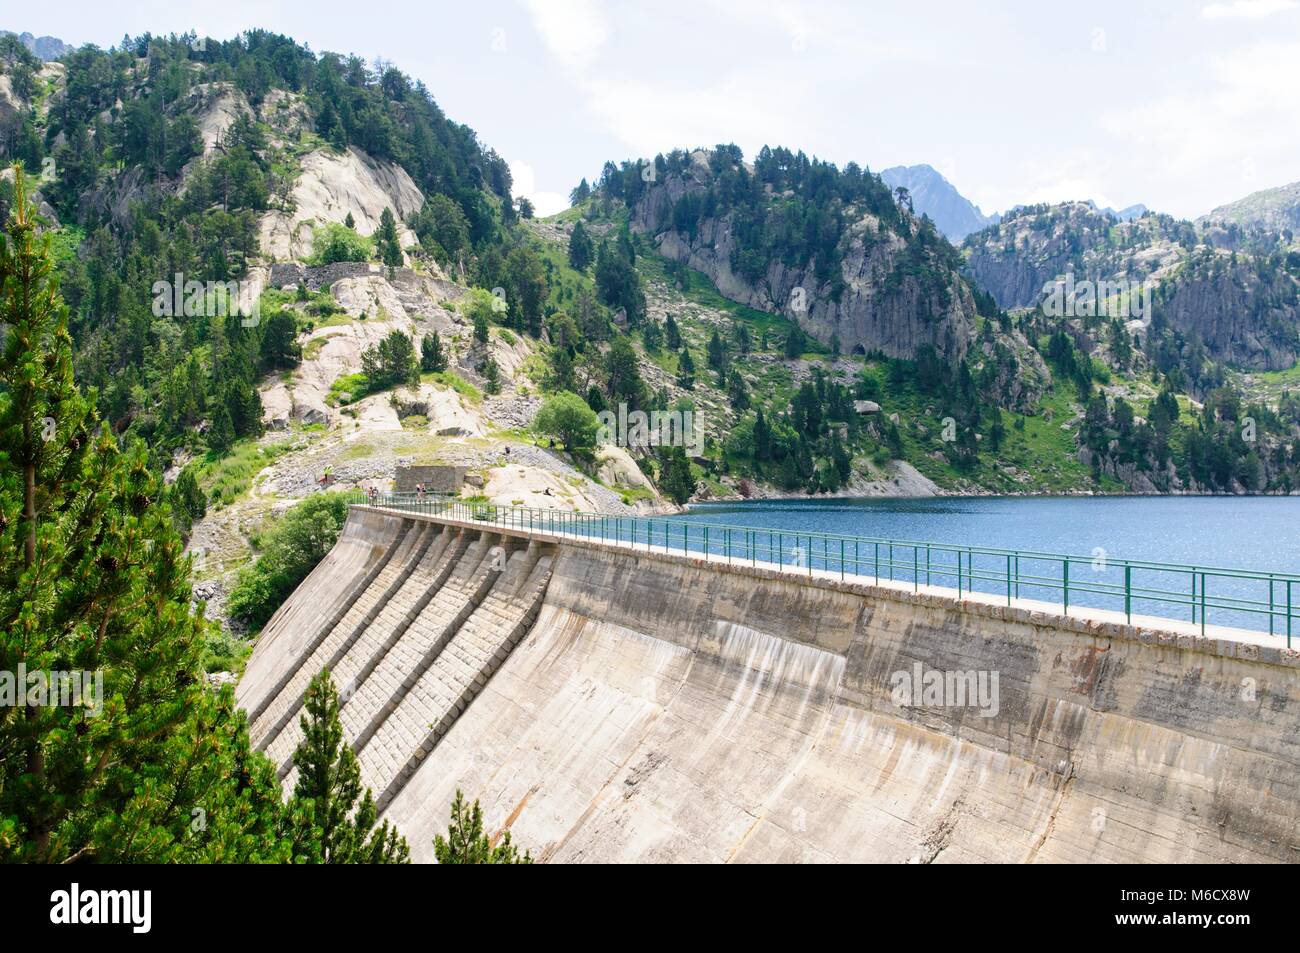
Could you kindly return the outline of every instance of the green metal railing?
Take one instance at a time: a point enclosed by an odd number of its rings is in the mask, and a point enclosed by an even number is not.
[[[1007,599],[1025,598],[1059,605],[1066,615],[1073,606],[1119,611],[1130,622],[1140,606],[1149,615],[1198,623],[1203,634],[1208,624],[1234,626],[1285,637],[1290,648],[1293,634],[1300,635],[1300,575],[1107,558],[715,524],[670,517],[631,517],[461,501],[453,498],[404,494],[356,495],[355,502],[525,531],[712,557],[730,562],[770,565],[785,570],[910,584],[918,592],[921,585],[955,588],[959,596],[977,592]]]

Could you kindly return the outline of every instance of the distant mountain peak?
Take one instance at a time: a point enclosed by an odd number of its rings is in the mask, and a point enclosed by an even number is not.
[[[1294,231],[1300,230],[1300,181],[1282,186],[1261,190],[1230,203],[1218,207],[1197,221],[1201,223],[1233,224],[1246,228],[1278,230],[1287,229]]]
[[[897,166],[886,169],[880,173],[882,180],[893,189],[901,187],[908,189],[915,212],[929,216],[941,233],[954,243],[959,243],[969,234],[979,230],[996,221],[996,217],[986,215],[975,205],[967,199],[941,174],[930,165],[922,163],[910,166]]]
[[[1110,207],[1100,208],[1094,200],[1088,200],[1087,204],[1094,210],[1113,215],[1121,221],[1129,221],[1142,216],[1150,211],[1148,207],[1141,203],[1137,203],[1118,210]]]
[[[15,33],[12,31],[0,30],[0,35],[16,35],[21,43],[35,55],[44,61],[54,60],[72,51],[74,48],[60,39],[49,36],[36,37],[30,32]]]

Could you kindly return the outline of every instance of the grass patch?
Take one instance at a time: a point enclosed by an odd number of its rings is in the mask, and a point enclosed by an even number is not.
[[[358,373],[342,375],[334,380],[326,397],[326,402],[331,406],[344,406],[362,399],[371,393],[368,379],[364,373]]]
[[[339,336],[336,334],[325,334],[311,339],[303,346],[303,360],[314,360],[318,359],[323,348],[330,338]]]
[[[628,506],[633,506],[637,503],[643,501],[652,501],[656,498],[653,492],[645,488],[618,488],[617,492],[619,492],[623,503]]]
[[[423,382],[436,384],[450,388],[475,405],[481,404],[483,400],[483,394],[477,387],[454,371],[426,372],[420,376]]]
[[[286,441],[260,446],[254,438],[238,441],[226,455],[220,457],[210,452],[196,465],[196,476],[199,486],[203,489],[212,505],[218,508],[228,505],[246,493],[250,487],[254,476],[290,448],[290,443]]]

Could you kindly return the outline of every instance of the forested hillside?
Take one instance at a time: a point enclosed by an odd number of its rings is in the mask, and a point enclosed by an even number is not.
[[[1294,363],[1290,258],[1221,227],[1212,234],[1162,215],[1122,222],[1085,204],[1020,209],[955,249],[925,216],[862,165],[836,166],[783,147],[763,148],[750,162],[731,144],[614,164],[574,190],[572,210],[540,223],[526,199],[515,200],[506,163],[440,110],[430,92],[390,65],[310,51],[286,38],[256,31],[226,42],[187,36],[126,38],[110,51],[83,48],[44,65],[16,41],[1,41],[11,107],[0,126],[6,157],[43,170],[39,198],[52,225],[79,375],[116,435],[144,437],[155,469],[173,479],[184,529],[197,519],[207,548],[228,548],[209,507],[250,506],[235,522],[259,525],[271,515],[259,485],[297,498],[328,472],[356,485],[415,453],[471,465],[485,497],[510,501],[560,494],[573,505],[661,505],[662,500],[775,493],[1201,491],[1287,490],[1294,479],[1295,401],[1286,395],[1253,407],[1229,386],[1234,369],[1282,369]],[[1043,306],[1043,287],[1070,272],[1156,284],[1152,316],[1142,327],[1103,313],[1058,314]],[[699,446],[597,446],[594,415],[624,410],[693,412],[705,430]],[[212,282],[236,282],[237,308],[211,308]],[[513,443],[525,467],[511,472],[494,453]]]
[[[573,190],[571,209],[543,221],[514,189],[506,163],[395,65],[312,51],[285,37],[255,30],[232,40],[146,35],[41,61],[15,35],[0,36],[0,300],[5,360],[0,381],[1,494],[6,658],[105,669],[118,698],[99,729],[73,710],[0,722],[13,744],[0,747],[0,856],[28,859],[402,859],[405,847],[360,804],[326,819],[306,802],[333,795],[302,790],[287,808],[228,698],[204,687],[232,679],[254,635],[338,536],[348,497],[321,491],[388,488],[399,463],[446,463],[465,469],[467,499],[618,513],[670,510],[691,500],[813,494],[1292,492],[1300,486],[1300,257],[1277,202],[1200,224],[1149,214],[1125,222],[1083,203],[1023,208],[956,247],[864,165],[837,166],[780,146],[748,159],[732,144],[612,163]],[[621,425],[637,412],[692,420],[701,430],[628,437]],[[224,821],[196,833],[178,810],[212,796]],[[324,680],[314,687],[312,710],[328,728],[333,690]],[[303,753],[321,764],[347,757],[334,749]]]

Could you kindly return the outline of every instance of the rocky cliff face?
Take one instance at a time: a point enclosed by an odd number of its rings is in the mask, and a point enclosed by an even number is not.
[[[1098,210],[1089,203],[1075,202],[1052,206],[1042,205],[1022,208],[1008,214],[1000,223],[968,237],[963,247],[970,275],[1004,308],[1033,307],[1044,295],[1044,286],[1061,276],[1073,274],[1076,280],[1144,282],[1164,278],[1181,262],[1196,238],[1192,223],[1178,222],[1168,216],[1152,215],[1124,222],[1109,212]]]
[[[290,211],[275,210],[264,215],[260,224],[261,251],[273,261],[301,260],[311,256],[313,238],[312,225],[320,223],[342,223],[350,213],[359,234],[370,235],[377,229],[383,212],[387,207],[396,214],[399,240],[402,249],[414,245],[419,240],[404,222],[421,209],[425,198],[405,169],[393,162],[374,158],[354,146],[340,154],[329,148],[312,151],[301,159],[301,172],[294,184]]]
[[[926,343],[951,360],[964,354],[973,335],[975,305],[968,285],[954,272],[930,274],[928,282],[916,267],[907,267],[908,241],[865,212],[851,220],[840,239],[844,287],[836,300],[829,283],[817,280],[815,262],[793,267],[773,259],[758,282],[749,282],[731,268],[734,239],[730,215],[702,220],[694,235],[673,228],[673,211],[677,202],[688,193],[704,194],[708,190],[709,170],[698,162],[685,172],[665,177],[648,189],[631,210],[631,228],[652,238],[661,255],[707,274],[725,297],[758,309],[785,315],[824,344],[837,337],[843,351],[880,351],[892,357],[910,358]]]
[[[1215,358],[1233,366],[1254,370],[1281,370],[1293,367],[1300,357],[1300,278],[1283,269],[1261,268],[1253,257],[1204,252],[1163,285],[1155,300],[1154,315],[1157,327],[1166,326],[1185,335],[1198,337]]]
[[[1300,355],[1300,270],[1282,255],[1233,251],[1220,221],[1197,225],[1162,215],[1147,215],[1125,223],[1082,202],[1022,209],[995,226],[969,237],[964,246],[969,274],[1005,308],[1033,307],[1044,301],[1044,287],[1063,275],[1116,285],[1141,283],[1153,287],[1153,315],[1117,311],[1122,318],[1155,319],[1154,333],[1165,331],[1201,341],[1215,360],[1254,371],[1290,368]]]

